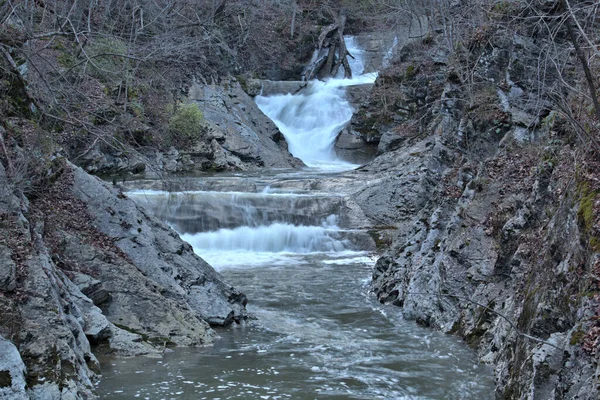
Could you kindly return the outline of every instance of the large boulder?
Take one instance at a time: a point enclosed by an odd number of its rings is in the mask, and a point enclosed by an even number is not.
[[[94,256],[97,251],[89,246],[77,245],[89,261],[89,265],[97,271],[105,289],[110,293],[111,300],[102,306],[115,323],[128,321],[136,326],[127,326],[139,333],[148,333],[164,324],[164,332],[169,332],[168,318],[173,318],[173,322],[180,321],[177,325],[181,328],[195,320],[191,315],[220,326],[245,319],[245,296],[226,283],[214,269],[195,254],[189,244],[181,240],[176,232],[154,217],[115,188],[75,167],[73,171],[72,192],[75,198],[83,202],[92,219],[91,223],[95,230],[113,241],[116,253],[120,258],[120,270],[114,270],[114,262]],[[186,333],[178,332],[182,340],[179,344],[199,344],[208,340],[189,339],[206,330],[199,322],[185,329]],[[206,302],[198,301],[199,293],[207,292],[226,303],[226,307],[202,307]],[[127,297],[135,293],[140,294],[139,301],[132,301]],[[165,310],[161,311],[159,307],[175,307],[169,312]],[[188,330],[197,332],[190,336]],[[67,254],[82,254],[72,251]],[[140,282],[135,285],[130,282]]]
[[[290,168],[302,166],[302,162],[294,157],[288,152],[287,143],[281,133],[272,121],[260,111],[252,98],[243,90],[241,85],[233,78],[231,81],[217,85],[209,85],[193,84],[189,91],[189,97],[191,101],[197,102],[203,113],[207,130],[206,134],[199,143],[211,143],[213,155],[212,160],[214,170],[239,169],[251,169],[259,167],[284,168]],[[191,159],[196,163],[202,163],[202,157],[206,158],[205,151],[192,149],[190,153]],[[200,158],[195,158],[196,153]]]

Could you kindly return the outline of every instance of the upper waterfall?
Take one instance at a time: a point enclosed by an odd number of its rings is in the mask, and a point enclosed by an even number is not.
[[[342,161],[335,154],[333,147],[338,134],[350,120],[354,110],[346,98],[345,87],[356,85],[373,83],[377,76],[376,72],[364,74],[364,53],[358,46],[355,37],[345,38],[347,48],[354,58],[350,63],[353,74],[353,79],[342,79],[343,71],[339,71],[337,76],[324,81],[312,80],[299,93],[293,94],[266,96],[256,96],[256,104],[267,116],[271,118],[286,138],[291,153],[302,160],[307,166],[331,170],[353,169],[356,165]]]

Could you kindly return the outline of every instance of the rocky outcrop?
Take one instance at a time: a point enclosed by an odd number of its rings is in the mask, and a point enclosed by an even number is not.
[[[297,168],[304,164],[289,153],[285,139],[273,122],[260,111],[252,98],[244,90],[236,78],[231,78],[220,83],[211,85],[195,83],[190,87],[187,101],[196,102],[203,114],[202,133],[185,146],[174,146],[159,150],[155,145],[153,149],[137,149],[133,147],[121,150],[115,147],[103,148],[98,143],[77,159],[77,163],[89,173],[100,175],[109,175],[130,174],[156,178],[165,173],[188,173],[196,171],[220,171],[249,170],[263,167],[280,168]],[[247,87],[247,83],[244,79],[242,83]]]
[[[29,200],[13,190],[0,164],[0,187],[6,195],[0,199],[1,223],[7,234],[0,241],[1,286],[0,291],[1,326],[0,393],[11,398],[93,398],[93,384],[99,367],[94,352],[128,355],[160,356],[166,346],[194,346],[210,344],[215,336],[209,325],[225,326],[245,318],[246,297],[230,286],[184,242],[171,229],[152,217],[116,189],[63,160],[55,159],[47,187]]]
[[[428,29],[427,20],[413,19],[410,23],[402,24],[395,32],[366,35],[359,35],[357,39],[364,51],[366,72],[377,71],[379,76],[374,86],[369,85],[348,91],[348,97],[355,110],[349,125],[342,131],[336,140],[335,147],[336,155],[345,160],[361,164],[371,161],[376,155],[391,150],[388,145],[381,148],[378,144],[397,142],[396,136],[403,136],[398,126],[414,116],[414,111],[425,102],[427,98],[431,101],[437,97],[435,93],[428,94],[427,91],[437,90],[439,77],[421,76],[418,84],[400,84],[405,77],[399,74],[392,62],[398,63],[398,59],[406,60],[412,48],[421,46],[419,39],[427,35]],[[416,77],[415,71],[407,73],[407,78],[411,79]]]
[[[21,400],[27,399],[26,390],[26,384],[25,380],[26,368],[17,349],[14,344],[0,336],[0,397],[8,399]]]
[[[239,321],[245,317],[244,305],[246,301],[245,296],[223,282],[221,277],[206,263],[196,255],[190,245],[182,241],[174,231],[163,224],[116,190],[79,169],[75,169],[73,179],[73,195],[85,203],[98,231],[114,240],[115,245],[139,272],[156,283],[161,295],[181,303],[190,305],[195,314],[213,325],[227,325],[235,320]],[[207,292],[204,296],[219,306],[212,310],[209,304],[202,305],[197,300],[198,292]],[[226,299],[227,307],[221,305],[221,299]],[[152,321],[145,321],[145,325],[152,326]],[[122,284],[126,284],[130,279],[122,279]],[[141,314],[121,311],[128,315]],[[159,311],[157,318],[162,318]]]
[[[400,53],[400,63],[384,74],[373,93],[393,80],[397,86],[394,107],[388,110],[390,124],[368,125],[372,136],[378,138],[380,156],[356,172],[366,182],[353,196],[367,216],[390,229],[378,233],[392,244],[378,261],[373,274],[373,288],[381,302],[401,306],[405,317],[424,325],[463,337],[486,362],[494,365],[497,383],[497,399],[598,398],[598,341],[597,315],[600,305],[596,282],[590,278],[599,268],[592,209],[597,190],[592,188],[594,163],[572,147],[564,146],[570,135],[552,113],[544,122],[533,112],[531,96],[536,86],[526,69],[510,66],[532,44],[527,38],[497,35],[490,47],[479,48],[475,57],[483,60],[474,73],[482,79],[469,95],[476,99],[467,109],[461,105],[466,96],[449,62],[439,62],[436,46],[410,47]],[[375,97],[363,108],[364,114],[381,112],[381,97]],[[577,175],[572,159],[577,155],[585,166]],[[496,90],[491,83],[508,76],[507,83]]]

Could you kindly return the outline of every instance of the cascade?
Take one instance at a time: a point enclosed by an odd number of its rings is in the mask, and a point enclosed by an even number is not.
[[[331,170],[346,170],[356,168],[356,165],[342,161],[335,154],[333,147],[337,136],[350,120],[353,113],[353,108],[346,98],[345,87],[373,83],[377,77],[376,73],[364,73],[364,53],[358,46],[355,38],[350,37],[346,39],[346,46],[355,59],[350,58],[350,65],[353,70],[353,79],[343,79],[343,66],[337,76],[324,81],[314,80],[308,82],[307,86],[298,93],[267,96],[257,96],[255,100],[258,106],[277,126],[285,137],[291,153],[302,160],[309,167]]]
[[[277,125],[285,136],[292,153],[314,168],[291,172],[262,172],[259,176],[248,173],[182,179],[175,184],[177,190],[157,190],[154,183],[136,182],[127,194],[157,217],[165,221],[229,282],[249,296],[248,310],[256,319],[217,332],[221,338],[212,348],[174,350],[166,353],[163,360],[112,360],[103,365],[103,379],[98,388],[102,398],[121,399],[141,398],[212,399],[311,399],[320,398],[369,399],[447,398],[488,399],[494,384],[488,369],[476,363],[476,356],[455,338],[428,330],[403,320],[399,309],[379,305],[370,293],[368,284],[373,268],[374,243],[368,232],[352,228],[346,199],[352,192],[352,175],[341,171],[357,167],[337,159],[332,149],[336,136],[350,119],[353,111],[344,94],[347,86],[375,81],[375,74],[362,74],[364,67],[363,54],[352,37],[346,44],[355,58],[351,63],[355,78],[310,82],[303,91],[294,95],[258,96],[255,102]]]

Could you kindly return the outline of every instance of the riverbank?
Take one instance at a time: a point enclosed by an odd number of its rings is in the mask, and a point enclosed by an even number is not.
[[[599,264],[598,246],[597,155],[581,141],[566,115],[539,92],[536,64],[522,62],[540,49],[533,38],[499,30],[489,34],[487,45],[475,46],[463,54],[475,80],[471,85],[460,78],[460,55],[445,58],[440,36],[404,46],[388,70],[381,73],[368,100],[356,112],[347,130],[366,145],[377,146],[379,157],[356,171],[356,175],[369,181],[352,196],[368,217],[391,229],[380,232],[379,243],[386,243],[384,255],[377,262],[373,276],[373,288],[381,302],[402,307],[404,317],[428,327],[460,336],[495,368],[497,399],[530,399],[597,398],[599,373],[597,317],[600,303],[595,275]]]

